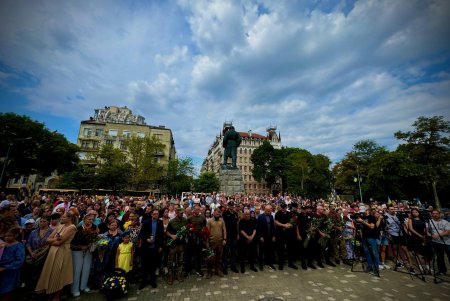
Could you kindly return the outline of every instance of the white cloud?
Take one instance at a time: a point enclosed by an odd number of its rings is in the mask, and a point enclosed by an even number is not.
[[[269,124],[277,125],[285,145],[302,147],[327,154],[334,160],[339,160],[359,139],[372,138],[390,147],[397,145],[392,133],[408,128],[419,115],[443,115],[449,119],[450,2],[445,0],[409,0],[397,1],[361,0],[349,7],[346,1],[307,2],[284,0],[227,1],[181,0],[177,2],[120,2],[98,1],[88,3],[78,2],[35,1],[31,2],[3,1],[0,13],[0,37],[3,42],[0,51],[0,89],[17,94],[26,99],[26,112],[64,116],[77,120],[89,118],[95,108],[107,105],[128,105],[134,112],[144,115],[150,124],[163,124],[172,129],[179,154],[200,158],[206,155],[209,146],[225,120],[232,120],[238,130],[264,133]],[[1,105],[2,111],[7,110],[11,99]]]

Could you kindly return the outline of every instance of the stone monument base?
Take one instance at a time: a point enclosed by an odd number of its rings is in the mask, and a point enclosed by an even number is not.
[[[229,195],[240,194],[245,193],[243,180],[241,172],[239,169],[221,169],[219,174],[220,190],[221,192],[227,194],[225,195]]]

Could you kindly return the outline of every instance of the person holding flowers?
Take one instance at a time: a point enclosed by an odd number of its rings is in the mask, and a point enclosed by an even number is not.
[[[184,209],[182,208],[176,208],[176,217],[170,220],[166,233],[169,238],[168,243],[169,247],[168,262],[168,267],[169,271],[167,281],[169,285],[173,284],[175,275],[180,282],[184,281],[183,275],[184,257],[185,243],[186,235],[186,230],[187,220],[183,217]]]

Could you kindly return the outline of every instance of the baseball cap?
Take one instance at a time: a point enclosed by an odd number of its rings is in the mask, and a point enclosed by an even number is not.
[[[3,200],[0,204],[0,209],[3,209],[10,206],[11,204],[12,203],[8,200]]]

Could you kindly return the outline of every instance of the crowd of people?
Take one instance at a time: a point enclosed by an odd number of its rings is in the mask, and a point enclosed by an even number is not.
[[[248,268],[253,274],[268,269],[314,269],[343,264],[351,265],[357,261],[364,262],[365,271],[379,276],[379,269],[404,268],[411,273],[447,274],[445,254],[450,262],[450,223],[440,210],[415,206],[400,202],[384,204],[374,201],[368,203],[339,201],[311,200],[287,195],[271,196],[241,195],[229,196],[213,193],[197,195],[190,194],[183,199],[166,196],[160,198],[81,195],[38,195],[18,200],[12,195],[1,195],[0,212],[0,299],[5,300],[12,298],[15,288],[24,287],[52,300],[58,300],[64,287],[70,285],[70,292],[75,298],[96,288],[102,288],[108,275],[119,269],[126,273],[127,281],[138,284],[139,289],[149,286],[157,287],[158,276],[172,286],[176,280],[181,282],[190,275],[208,278],[232,273],[245,273]],[[436,256],[435,271],[432,265]]]

